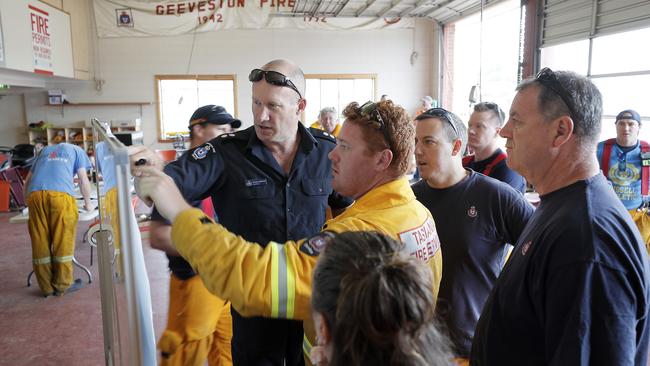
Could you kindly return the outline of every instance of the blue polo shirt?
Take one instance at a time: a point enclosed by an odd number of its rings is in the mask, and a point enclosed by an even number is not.
[[[541,196],[540,204],[520,236],[509,260],[504,268],[485,305],[475,332],[471,361],[472,366],[497,365],[638,365],[646,365],[648,355],[650,295],[648,253],[631,217],[601,174]]]
[[[330,135],[316,129],[307,129],[300,123],[298,129],[301,141],[288,175],[280,167],[270,151],[257,137],[253,127],[234,133],[224,134],[197,148],[186,152],[188,157],[169,164],[165,167],[165,172],[172,177],[186,199],[190,202],[212,197],[214,208],[220,223],[230,231],[250,241],[259,243],[264,246],[270,241],[283,242],[309,237],[320,231],[325,221],[328,203],[333,208],[345,208],[353,202],[333,192],[331,184],[332,170],[328,154],[335,146],[336,140]],[[257,364],[264,361],[276,364],[297,365],[303,363],[302,346],[303,335],[301,322],[257,317],[253,318],[243,318],[233,308],[233,332],[232,347],[234,364]]]
[[[103,142],[99,142],[95,148],[95,160],[97,167],[98,171],[101,173],[103,182],[101,193],[104,194],[112,188],[116,186],[116,174],[115,169],[114,156],[110,150],[106,142],[102,141]]]
[[[35,163],[31,169],[32,175],[27,193],[44,190],[63,192],[75,197],[74,182],[74,177],[80,168],[90,169],[92,165],[86,153],[79,147],[75,145],[66,143],[46,146],[41,151]]]

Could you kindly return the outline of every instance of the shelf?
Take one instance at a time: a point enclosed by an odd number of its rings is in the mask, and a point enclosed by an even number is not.
[[[152,102],[86,102],[88,103],[83,102],[79,103],[52,104],[46,103],[45,106],[48,107],[57,107],[61,109],[61,114],[63,118],[65,109],[65,108],[74,107],[103,107],[126,106],[135,106],[139,107],[141,118],[143,113],[143,106],[152,105]]]

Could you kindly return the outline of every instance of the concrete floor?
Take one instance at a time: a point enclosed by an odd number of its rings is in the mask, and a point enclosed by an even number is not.
[[[31,270],[31,246],[26,223],[18,224],[10,224],[8,219],[18,213],[0,213],[0,272],[3,278],[0,284],[0,365],[20,366],[25,365],[104,365],[103,339],[98,271],[98,266],[95,249],[92,267],[90,264],[90,246],[82,241],[82,235],[88,226],[88,222],[80,222],[78,226],[75,256],[80,263],[89,268],[95,280],[88,285],[86,273],[75,267],[75,278],[83,278],[85,286],[82,290],[65,296],[43,298],[34,277],[31,287],[27,287],[27,276]],[[168,288],[169,274],[167,270],[167,260],[163,253],[150,248],[147,240],[143,238],[143,248],[151,289],[154,327],[157,340],[165,327],[168,303]]]

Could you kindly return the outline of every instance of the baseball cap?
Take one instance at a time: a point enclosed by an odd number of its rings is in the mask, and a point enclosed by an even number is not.
[[[207,105],[199,108],[194,112],[190,119],[188,129],[197,124],[209,123],[221,125],[230,124],[234,128],[239,128],[241,125],[241,121],[235,118],[226,111],[224,107],[215,105]]]
[[[623,119],[629,119],[637,121],[640,125],[641,121],[641,118],[639,114],[635,111],[630,109],[620,112],[616,117],[616,121]]]

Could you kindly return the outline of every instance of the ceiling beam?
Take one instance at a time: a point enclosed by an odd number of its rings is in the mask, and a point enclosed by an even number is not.
[[[453,1],[454,0],[445,0],[447,1],[442,1],[436,4],[434,4],[434,8],[424,14],[425,17],[427,17],[444,7]]]
[[[355,14],[356,18],[357,17],[361,16],[363,12],[364,12],[377,1],[375,0],[369,0],[366,4],[366,5],[359,9]]]
[[[397,1],[391,3],[377,14],[377,17],[381,18],[388,13],[395,9],[401,2],[401,0],[397,0]]]
[[[433,5],[432,0],[419,0],[412,6],[399,13],[398,16],[403,17],[410,14],[414,12],[421,7],[425,5]]]
[[[350,0],[345,0],[340,7],[334,14],[334,17],[338,17],[339,15],[348,4]]]

